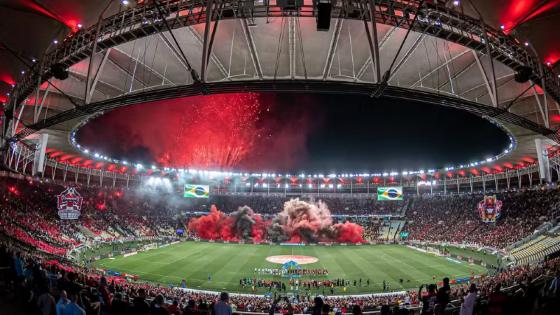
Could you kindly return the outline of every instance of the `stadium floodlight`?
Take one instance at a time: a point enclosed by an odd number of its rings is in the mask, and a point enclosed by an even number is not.
[[[408,174],[408,172],[407,171],[403,171],[402,174],[402,176],[407,176]]]
[[[385,173],[382,174],[383,177],[387,177],[389,174],[385,172]]]
[[[136,165],[137,170],[138,169],[142,169],[143,167],[143,165],[139,163],[137,164]]]
[[[491,158],[487,158],[486,161],[488,162],[492,162],[493,160],[493,158],[489,157]]]
[[[84,149],[84,151],[83,152],[87,154],[89,153],[89,150],[88,149]]]
[[[101,157],[100,156],[98,153],[94,153],[94,157],[97,158]]]

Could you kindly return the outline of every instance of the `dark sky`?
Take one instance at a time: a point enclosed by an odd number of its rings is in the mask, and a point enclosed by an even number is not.
[[[261,110],[256,116],[254,130],[258,136],[249,152],[233,167],[241,170],[331,172],[368,172],[441,167],[484,159],[503,151],[509,142],[505,133],[489,122],[465,112],[440,106],[386,98],[374,99],[364,96],[316,94],[261,94],[256,96]],[[107,155],[132,161],[138,159],[151,163],[156,154],[146,154],[146,152],[156,152],[161,143],[147,125],[153,124],[167,127],[167,134],[172,133],[225,138],[230,131],[224,130],[226,136],[200,131],[205,128],[218,129],[225,124],[217,123],[208,127],[180,127],[166,116],[191,115],[192,109],[181,114],[167,112],[166,106],[176,108],[187,101],[170,104],[143,104],[116,110],[84,127],[78,135],[78,141]],[[227,119],[246,118],[243,112],[233,112]],[[188,141],[165,150],[179,150]],[[207,102],[209,97],[198,99],[198,105]],[[238,103],[249,102],[244,98],[235,97]],[[202,139],[209,147],[214,142],[209,139]],[[210,110],[220,107],[220,103],[214,102]],[[212,119],[214,115],[206,115],[204,119]],[[133,144],[122,145],[132,140]]]
[[[298,164],[299,169],[317,171],[360,171],[441,167],[450,164],[459,164],[482,159],[502,152],[508,144],[508,139],[505,133],[490,122],[460,110],[435,105],[385,98],[375,99],[365,96],[331,95],[308,95],[313,100],[305,104],[298,102],[300,95],[280,94],[275,97],[284,107],[279,113],[289,117],[292,111],[301,111],[302,107],[316,114],[315,126],[308,130],[307,144],[308,158]]]

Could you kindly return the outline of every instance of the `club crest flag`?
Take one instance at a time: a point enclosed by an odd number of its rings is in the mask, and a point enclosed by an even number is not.
[[[377,190],[377,194],[378,200],[403,200],[403,192],[402,187],[398,186],[400,187],[394,186],[396,187],[378,187]]]
[[[484,196],[483,200],[479,202],[478,207],[479,213],[481,218],[483,222],[490,223],[496,222],[496,221],[500,216],[502,204],[502,201],[498,200],[495,195],[491,196]]]
[[[80,215],[83,198],[77,191],[74,187],[67,187],[61,194],[57,195],[57,202],[58,214],[61,219],[66,220],[73,220],[78,219]]]
[[[187,198],[209,198],[209,192],[210,190],[208,185],[199,185],[185,184],[184,189],[184,197]]]

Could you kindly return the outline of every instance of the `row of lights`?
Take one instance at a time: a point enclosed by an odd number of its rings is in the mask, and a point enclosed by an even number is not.
[[[255,189],[260,187],[265,188],[273,188],[273,185],[270,185],[266,183],[258,184],[260,183],[256,183],[252,185]],[[322,184],[318,185],[318,188],[325,189],[334,189],[334,184]],[[286,184],[282,185],[280,184],[276,184],[276,188],[283,188],[288,189],[292,186],[290,184]],[[309,189],[314,189],[313,184],[308,184],[305,186]],[[342,188],[342,184],[337,184],[336,187],[338,189]],[[246,182],[245,185],[247,187],[251,187],[251,183]],[[297,187],[302,188],[304,187],[303,184],[298,184]]]
[[[502,157],[510,153],[512,150],[514,146],[514,142],[513,137],[510,136],[510,141],[511,141],[508,147],[508,148],[498,155],[494,157],[490,157],[480,161],[472,162],[468,164],[462,164],[455,167],[447,167],[446,166],[445,171],[452,171],[456,169],[462,169],[470,167],[474,167],[488,163],[490,163],[496,161]]]
[[[274,178],[278,176],[282,177],[282,174],[270,173],[254,173],[226,172],[206,170],[188,169],[180,168],[178,169],[165,167],[161,170],[156,165],[152,165],[150,170],[154,171],[163,171],[167,173],[177,173],[183,175],[187,174],[208,177],[223,177],[242,176],[249,177]],[[395,171],[379,173],[356,173],[352,174],[346,173],[338,174],[332,173],[327,175],[321,174],[308,174],[302,173],[297,176],[300,178],[340,178],[371,177],[408,176],[428,174],[434,174],[437,170],[429,169],[430,170],[403,171],[399,173]],[[508,148],[498,155],[494,157],[490,157],[480,161],[463,164],[457,166],[445,167],[445,171],[452,171],[456,169],[463,169],[469,167],[473,167],[493,162],[510,153],[514,146],[515,140],[511,135],[509,136],[510,142]],[[72,133],[70,139],[72,144],[83,153],[92,156],[96,159],[102,160],[116,164],[129,165],[129,161],[114,159],[96,152],[91,153],[89,149],[83,147],[77,143],[75,136],[76,128]],[[140,163],[133,164],[137,170],[144,169],[144,165]],[[284,177],[293,177],[289,174],[285,174]],[[87,123],[86,119],[82,124]]]

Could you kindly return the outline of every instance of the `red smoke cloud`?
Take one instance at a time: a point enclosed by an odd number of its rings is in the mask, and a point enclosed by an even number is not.
[[[196,233],[200,238],[210,240],[238,241],[243,239],[258,242],[265,240],[276,242],[304,243],[315,242],[360,243],[365,242],[362,236],[364,230],[360,225],[350,222],[338,223],[333,225],[331,213],[325,204],[321,202],[315,204],[293,199],[284,204],[284,209],[269,221],[263,220],[260,215],[256,214],[249,207],[243,207],[229,215],[221,212],[213,205],[209,214],[198,218],[191,219],[188,224],[189,231]]]
[[[235,230],[235,219],[233,216],[229,216],[218,210],[216,206],[212,204],[210,214],[197,218],[191,219],[188,224],[189,230],[197,233],[198,236],[203,239],[210,240],[239,241],[241,238],[241,231]],[[268,226],[268,222],[263,220],[259,215],[254,215],[253,218],[255,222],[252,226],[251,239],[256,242],[261,242],[266,235],[266,230]]]
[[[338,233],[337,238],[337,242],[344,243],[364,243],[363,234],[363,227],[354,223],[348,222],[343,223],[335,224],[334,228]]]

